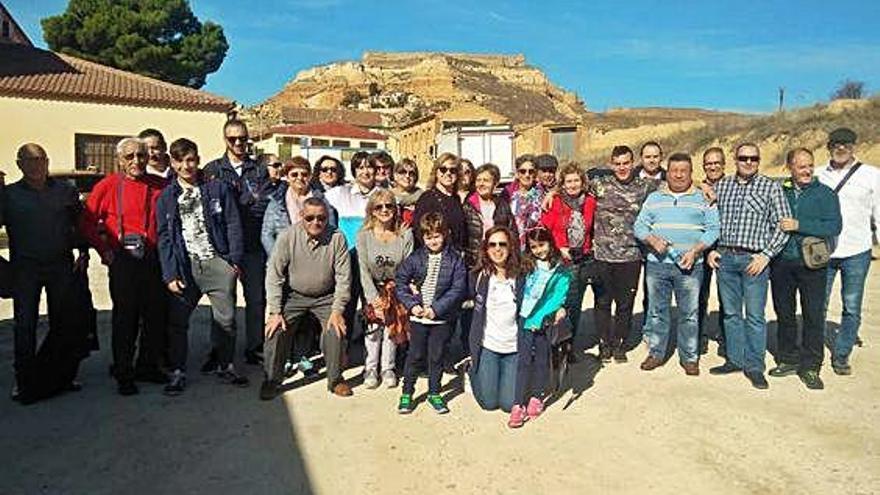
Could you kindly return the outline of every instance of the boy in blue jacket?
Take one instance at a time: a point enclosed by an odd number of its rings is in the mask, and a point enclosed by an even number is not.
[[[207,295],[211,303],[213,320],[212,330],[220,367],[216,374],[222,381],[239,386],[248,386],[248,379],[236,372],[233,363],[236,331],[235,322],[236,297],[235,288],[244,252],[241,220],[234,194],[223,181],[204,181],[199,170],[199,156],[196,144],[187,139],[177,139],[170,147],[169,151],[176,178],[162,193],[157,201],[158,245],[163,281],[172,294],[169,303],[169,365],[173,372],[164,390],[167,395],[178,395],[185,390],[189,319],[202,295]]]
[[[467,286],[467,272],[461,257],[446,241],[449,236],[449,227],[441,214],[436,212],[423,216],[418,225],[423,242],[422,246],[405,259],[396,272],[396,295],[410,315],[410,339],[404,372],[403,389],[398,408],[400,414],[410,414],[414,407],[412,398],[418,373],[425,368],[426,360],[429,378],[428,402],[439,415],[449,412],[444,400],[440,395],[440,390],[445,350],[455,324],[458,310],[465,295]]]

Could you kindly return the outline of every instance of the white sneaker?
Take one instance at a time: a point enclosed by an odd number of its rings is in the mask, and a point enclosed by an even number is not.
[[[395,388],[398,384],[398,378],[393,370],[387,370],[382,373],[382,381],[385,386],[390,389]]]
[[[364,384],[366,388],[371,389],[376,389],[379,385],[379,380],[378,375],[376,371],[367,371],[365,373]]]

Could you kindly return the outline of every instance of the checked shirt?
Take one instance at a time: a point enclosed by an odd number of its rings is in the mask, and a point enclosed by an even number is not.
[[[722,178],[716,186],[721,228],[719,246],[743,249],[761,253],[771,259],[783,249],[789,236],[778,227],[780,219],[793,217],[780,183],[760,174],[756,174],[744,181],[740,181],[735,175]]]

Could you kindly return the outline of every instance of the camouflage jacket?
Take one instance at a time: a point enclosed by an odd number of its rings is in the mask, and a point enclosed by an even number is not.
[[[637,216],[648,194],[656,189],[656,183],[634,175],[629,181],[621,182],[613,174],[596,178],[592,183],[592,192],[598,201],[594,217],[594,227],[593,248],[595,259],[607,262],[629,262],[642,260],[643,256],[640,246],[635,237],[633,228]]]

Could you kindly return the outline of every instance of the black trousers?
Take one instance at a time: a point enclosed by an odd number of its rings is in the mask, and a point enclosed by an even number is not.
[[[799,261],[777,260],[772,263],[770,276],[773,304],[778,320],[778,348],[776,356],[777,364],[797,364],[800,370],[819,370],[823,361],[824,351],[825,299],[827,268],[815,270],[808,269]],[[800,345],[798,343],[798,329],[796,315],[796,296],[799,292],[803,323],[803,333]]]
[[[698,320],[699,328],[699,342],[704,342],[708,340],[707,328],[709,311],[708,302],[710,296],[710,292],[712,276],[715,270],[709,267],[708,262],[704,262],[703,267],[703,278],[699,298]],[[723,306],[719,298],[719,327],[719,331],[716,340],[719,346],[724,346],[724,329]]]
[[[594,287],[596,298],[596,322],[600,335],[600,347],[605,348],[615,349],[624,345],[624,341],[629,333],[632,322],[633,307],[642,265],[641,261],[615,263],[600,261],[596,261],[596,272],[599,284]],[[611,307],[613,302],[615,306],[614,320],[612,325]]]
[[[550,342],[545,330],[536,331],[520,329],[517,334],[517,372],[515,384],[515,404],[525,406],[531,397],[542,399],[549,380]]]
[[[134,379],[135,369],[146,371],[158,368],[164,359],[166,350],[166,334],[168,315],[167,289],[161,279],[161,271],[156,253],[149,251],[143,259],[136,259],[119,250],[109,268],[109,287],[112,304],[112,332],[113,374],[118,381],[129,381]],[[139,333],[140,335],[140,347],[137,351],[137,365],[133,364]]]
[[[448,341],[452,333],[453,323],[446,323],[435,325],[426,325],[411,321],[409,345],[404,369],[403,394],[413,394],[415,390],[415,384],[419,373],[427,367],[429,378],[428,394],[436,394],[440,392],[444,358]]]

